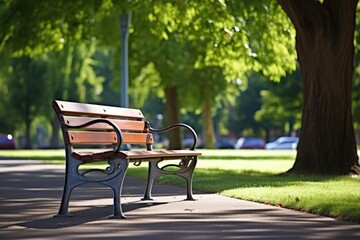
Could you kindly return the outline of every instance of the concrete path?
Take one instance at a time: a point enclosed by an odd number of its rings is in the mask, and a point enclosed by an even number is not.
[[[74,216],[69,218],[52,218],[57,212],[60,203],[64,173],[64,166],[45,164],[37,161],[23,160],[0,160],[0,239],[172,239],[315,239],[360,239],[360,224],[337,221],[331,218],[323,217],[246,201],[238,200],[214,194],[195,194],[196,201],[184,201],[185,195],[185,190],[181,188],[167,185],[156,185],[153,192],[154,201],[140,201],[145,183],[142,181],[127,177],[124,184],[122,203],[127,219],[115,220],[107,218],[112,214],[112,194],[111,190],[99,185],[85,185],[74,190],[69,209]]]

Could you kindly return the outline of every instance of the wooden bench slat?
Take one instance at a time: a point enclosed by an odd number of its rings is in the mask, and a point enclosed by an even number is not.
[[[80,131],[70,131],[65,134],[64,138],[67,144],[117,144],[117,136],[115,132],[102,132]],[[153,144],[153,139],[152,134],[148,133],[129,133],[125,132],[123,135],[123,143],[128,144]]]
[[[142,113],[139,109],[124,108],[109,106],[98,105],[94,104],[89,104],[72,102],[56,100],[54,102],[54,107],[56,111],[64,114],[70,114],[95,116],[108,117],[122,117],[132,119],[137,119],[141,120],[145,118]]]
[[[141,150],[134,150],[130,151],[124,151],[120,152],[123,153],[126,157],[126,159],[133,160],[143,159],[154,158],[174,158],[192,156],[197,156],[201,155],[201,153],[194,150],[155,150],[151,151]]]
[[[115,119],[108,119],[115,124],[123,131],[132,131],[143,132],[145,128],[145,122],[143,121],[123,120]],[[74,126],[76,125],[80,125],[88,122],[92,120],[99,119],[97,118],[84,117],[72,116],[62,116],[64,123]],[[104,123],[97,123],[92,125],[91,125],[84,128],[84,129],[95,130],[113,130],[112,126],[108,124]]]
[[[123,151],[119,152],[116,156],[124,159],[128,159],[131,162],[136,162],[141,160],[148,161],[162,159],[166,160],[167,159],[179,159],[183,157],[187,157],[198,156],[202,153],[192,150],[154,150],[150,151],[144,150],[134,150],[132,151]],[[91,152],[77,151],[73,152],[73,156],[78,159],[83,161],[90,162],[103,161],[110,157],[114,157],[114,152],[111,150],[104,151],[98,150],[98,152],[92,150]]]

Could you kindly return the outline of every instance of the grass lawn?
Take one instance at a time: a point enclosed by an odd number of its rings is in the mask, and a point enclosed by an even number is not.
[[[298,176],[280,175],[293,165],[296,152],[292,151],[241,150],[200,150],[203,154],[199,159],[194,178],[194,189],[205,192],[216,193],[236,198],[264,203],[338,218],[360,222],[360,179],[348,176]],[[0,157],[17,157],[43,160],[63,164],[64,160],[64,150],[20,150],[10,151],[0,150]],[[147,170],[145,164],[139,167],[129,166],[128,175],[145,179]],[[166,176],[159,179],[160,182],[184,186],[185,180],[171,176]]]

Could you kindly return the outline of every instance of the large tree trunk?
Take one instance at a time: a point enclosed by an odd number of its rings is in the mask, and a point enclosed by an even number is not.
[[[322,3],[312,0],[291,1],[285,0],[277,0],[281,5],[295,26],[296,32],[296,47],[301,71],[304,90],[304,101],[302,123],[299,145],[295,163],[290,172],[300,173],[337,174],[360,173],[352,119],[351,97],[352,87],[354,48],[355,13],[358,0],[348,0],[344,1],[332,0],[326,0]]]
[[[166,105],[166,116],[167,124],[170,125],[175,124],[180,122],[180,120],[178,100],[177,88],[174,86],[170,87],[166,87],[165,89]],[[171,129],[168,133],[169,141],[169,149],[181,149],[182,145],[182,138],[180,128],[176,128],[172,130]]]

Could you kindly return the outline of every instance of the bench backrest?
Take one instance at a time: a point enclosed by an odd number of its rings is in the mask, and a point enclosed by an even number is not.
[[[121,129],[123,137],[123,144],[144,144],[149,145],[153,144],[153,136],[149,132],[142,112],[138,109],[124,108],[111,106],[107,106],[55,100],[53,103],[53,107],[58,117],[59,121],[68,125],[76,126],[81,125],[95,119],[102,118],[107,119],[114,123]],[[101,145],[117,144],[117,136],[113,129],[109,124],[103,123],[97,123],[87,127],[72,129],[62,127],[64,140],[65,144],[78,145],[88,145],[92,144]]]

